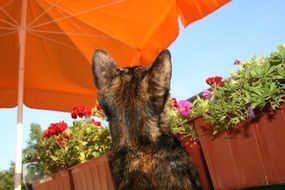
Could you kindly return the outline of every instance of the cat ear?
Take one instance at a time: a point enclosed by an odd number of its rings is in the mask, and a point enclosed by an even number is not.
[[[108,53],[102,50],[96,50],[93,56],[92,65],[92,70],[95,84],[98,89],[99,89],[103,86],[104,86],[110,82],[115,74],[118,68],[117,68],[116,64],[112,58],[108,55]]]
[[[171,56],[169,51],[168,50],[164,50],[159,54],[152,65],[149,70],[150,74],[150,78],[149,79],[150,85],[153,85],[154,88],[158,90],[170,90],[171,78],[172,69]]]

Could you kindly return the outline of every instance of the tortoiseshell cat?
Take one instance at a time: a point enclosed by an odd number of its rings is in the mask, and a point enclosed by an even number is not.
[[[96,86],[98,90],[98,99],[108,119],[112,137],[112,147],[110,152],[109,159],[112,174],[116,189],[123,190],[131,189],[136,190],[160,190],[201,189],[197,174],[188,156],[183,147],[178,140],[169,133],[169,127],[168,118],[166,112],[166,103],[169,99],[170,84],[171,76],[171,59],[169,51],[165,50],[160,53],[150,68],[139,67],[123,68],[119,68],[111,57],[105,52],[101,50],[97,50],[94,55],[92,69]]]

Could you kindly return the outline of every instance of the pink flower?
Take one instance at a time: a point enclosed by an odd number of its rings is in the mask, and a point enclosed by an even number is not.
[[[206,99],[210,98],[211,96],[211,91],[210,91],[206,89],[206,91],[205,89],[202,93],[202,97]]]
[[[242,62],[238,59],[237,58],[234,62],[234,65],[240,65],[241,63]]]
[[[186,100],[182,100],[177,103],[179,113],[183,116],[188,116],[189,112],[190,114],[191,105],[192,107],[191,102],[190,102]]]

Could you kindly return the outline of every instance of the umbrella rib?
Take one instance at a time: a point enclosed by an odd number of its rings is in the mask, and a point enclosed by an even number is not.
[[[50,64],[51,62],[51,67],[56,74],[57,76],[61,76],[58,74],[58,71],[57,73],[55,68],[54,70],[54,64],[52,64],[54,62],[51,60],[50,51],[49,53],[47,46],[46,48],[46,43],[43,42],[45,41],[41,41],[42,44],[44,48],[44,50],[46,53],[48,60],[49,58],[49,62]],[[55,40],[49,39],[45,37],[34,33],[34,35],[36,35],[40,37],[42,39],[51,41],[58,44],[66,46],[66,45],[62,43]]]
[[[0,7],[0,10],[12,20],[16,25],[13,26],[18,26],[20,24],[6,11],[5,11],[4,7],[6,7],[13,1],[11,0],[7,2],[4,6]],[[9,23],[12,24],[13,25],[13,23]]]
[[[0,10],[14,22],[14,24],[12,23],[10,23],[10,25],[15,26],[15,27],[19,25],[19,24],[8,12],[3,9],[3,7],[0,7]],[[11,1],[6,4],[6,5],[10,3],[12,1],[10,0]]]
[[[74,49],[80,52],[82,52],[77,48],[72,47],[74,46],[70,46],[68,45],[53,39],[46,37],[43,35],[41,35],[35,32],[40,32],[59,34],[64,35],[69,34],[68,32],[52,31],[39,30],[31,29],[29,27],[29,31],[35,35],[43,39],[45,39],[61,45],[68,47],[72,49]],[[87,35],[83,33],[74,33],[72,34],[86,36],[90,34],[87,34]],[[100,36],[102,38],[108,38],[108,36]],[[72,42],[73,43],[74,43],[72,39],[67,35],[67,36]],[[61,28],[56,22],[55,24],[60,28]],[[91,39],[91,42],[92,40],[95,44],[94,40]],[[76,27],[80,29],[80,27],[76,26]],[[99,37],[99,35],[97,36]],[[76,47],[76,44],[75,45]]]
[[[57,34],[64,35],[69,34],[67,35],[80,36],[94,37],[101,38],[110,38],[110,37],[102,35],[89,34],[85,33],[78,33],[66,32],[54,31],[44,30],[40,30],[30,29],[32,30],[28,30],[32,32],[42,33]],[[1,26],[0,28],[1,30]]]
[[[45,47],[44,49],[49,60],[51,61],[48,62],[53,63],[53,61],[51,60],[50,51],[49,53],[47,46],[46,48],[46,44],[42,41],[44,47]],[[84,94],[92,96],[94,92],[93,90],[89,90],[89,88],[87,93],[84,93]],[[83,89],[84,88],[85,90],[85,88],[76,84],[73,85],[77,85],[75,86],[79,87]],[[68,93],[72,92],[74,94],[80,94],[72,91],[71,91]],[[60,46],[61,45],[67,46],[66,45],[59,42]],[[64,81],[65,79],[67,83],[69,80],[64,77]],[[59,72],[54,72],[59,76],[63,76],[57,73]],[[76,50],[79,50],[76,48],[74,48],[70,46],[72,48]],[[59,91],[57,92],[62,92],[67,93],[64,91]],[[52,41],[56,43],[58,43],[53,40]],[[56,69],[53,70],[56,71]],[[45,40],[45,37],[44,38]]]
[[[76,18],[78,19],[84,23],[90,25],[88,26],[92,26],[93,25],[88,22],[88,21],[80,19],[81,18]],[[114,38],[111,33],[110,35],[108,32],[108,35],[106,35],[106,39],[107,38],[111,39],[109,36],[112,36],[112,40],[113,39],[115,39],[119,41],[120,41],[120,40],[115,37]],[[68,14],[70,14],[70,12],[66,10],[61,7],[58,7],[61,11],[66,12]],[[100,30],[102,29],[99,29],[96,27],[97,30],[103,33],[105,33],[107,32]],[[129,44],[127,44],[129,47],[135,48],[137,48]],[[80,27],[76,25],[77,28],[79,29],[82,27]],[[94,40],[92,40],[93,42],[98,44],[98,42],[94,42]],[[123,43],[126,44],[125,42],[121,41]],[[70,19],[67,20],[70,21]],[[73,24],[75,25],[76,24],[72,23]],[[90,37],[92,36],[87,36]]]
[[[1,20],[2,22],[7,24],[15,28],[16,28],[20,25],[16,25],[3,19],[4,18],[0,18],[0,22]]]
[[[10,31],[12,32],[8,32],[1,34],[0,33],[0,37],[7,36],[11,34],[18,32],[16,31]]]
[[[82,52],[77,48],[72,47],[74,46],[70,46],[61,42],[55,40],[50,38],[48,38],[43,35],[41,35],[32,31],[34,31],[34,29],[29,29],[29,31],[33,32],[33,34],[38,36],[44,39],[46,39],[55,43],[71,48],[76,50],[82,53],[83,54],[83,52]],[[62,35],[64,34],[70,39],[72,43],[76,46],[76,44],[74,44],[73,40],[67,35],[65,34],[69,34],[67,32],[65,33],[58,31],[51,31],[52,32],[58,33],[57,32],[59,33],[57,34],[61,33]],[[61,27],[57,24],[59,23],[55,23],[60,29]],[[91,41],[98,44],[98,42],[94,42],[94,40],[91,39]],[[80,31],[80,26],[79,28],[76,24],[76,26]],[[104,37],[106,36],[102,36],[102,38]],[[69,19],[68,21],[70,21]],[[43,29],[42,31],[44,31]],[[82,34],[84,34],[83,32]]]
[[[82,31],[81,27],[76,24],[70,19],[68,19],[67,22],[70,22],[72,24],[76,27],[77,27],[79,31]],[[85,36],[89,38],[89,40],[90,40],[94,43],[98,45],[99,47],[100,45],[98,41],[95,41],[89,37],[91,37],[91,35],[87,36],[89,35]],[[70,14],[69,12],[61,7],[59,7],[60,11],[61,9],[62,11],[67,13]],[[101,39],[103,38],[107,39],[108,37],[109,39],[111,38],[107,36],[103,36],[102,34]],[[73,41],[68,35],[67,37],[72,41]],[[86,33],[82,32],[84,33],[80,33],[84,35]],[[57,24],[59,27],[61,26]],[[68,32],[67,34],[69,34]]]
[[[37,17],[28,24],[28,26],[31,26],[32,25],[38,20],[46,13],[47,13],[48,9],[49,11],[50,9],[55,7],[61,0],[57,0],[56,2],[51,4],[46,10],[43,11],[45,12],[43,12]]]
[[[12,4],[10,3],[14,0],[11,0],[9,1],[1,7],[3,7],[3,8],[8,6],[10,4]]]
[[[96,10],[106,7],[120,3],[126,0],[118,0],[107,4],[106,4],[99,6],[89,9],[82,11],[72,14],[62,17],[55,19],[54,19],[51,21],[47,22],[32,26],[29,27],[31,28],[35,28],[45,25],[56,22],[58,22],[58,21],[67,19],[71,17],[73,17],[84,14],[89,13]]]
[[[99,45],[99,42],[97,41],[92,40],[94,39],[90,39],[91,35],[88,34],[86,35],[83,33],[81,34],[86,36],[89,37],[89,39],[94,43]],[[110,39],[112,38],[108,37],[113,35],[109,34],[105,36],[100,36],[101,40],[103,38]],[[62,8],[63,7],[58,7],[61,11],[65,12],[70,15],[70,12]],[[92,26],[91,24],[86,21],[82,21],[79,17],[78,19],[87,24],[91,26]],[[78,26],[72,22],[72,24],[76,26],[80,31],[81,27]],[[64,33],[62,31],[62,34],[70,34],[68,32],[64,32]],[[102,33],[106,33],[105,32],[100,30],[101,29],[96,29],[102,32]],[[133,47],[134,48],[132,45],[128,44],[127,44],[129,47]],[[115,39],[119,41],[116,37],[113,37],[113,39]],[[32,31],[35,29],[28,28]],[[57,24],[59,28],[60,27],[61,29],[60,25]],[[80,33],[77,34],[76,32],[76,35],[79,35]],[[68,21],[71,21],[69,18]],[[73,41],[72,39],[69,40]],[[123,42],[121,43],[126,43],[124,42]],[[96,8],[98,8],[97,6]],[[73,34],[75,34],[74,32]],[[56,31],[55,32],[56,34]],[[68,38],[68,35],[67,36]]]
[[[61,31],[51,31],[39,30],[40,31],[42,32],[49,33],[65,35],[73,42],[71,43],[76,43],[69,37],[73,35],[82,36],[88,37],[88,39],[94,43],[99,45],[100,46],[99,42],[97,41],[95,41],[89,37],[93,37],[91,36],[95,37],[100,38],[110,39],[110,37],[102,35],[87,34],[83,32],[79,33],[59,32]],[[78,30],[82,31],[81,27],[80,27],[69,19],[65,21],[72,23],[70,24],[73,24],[76,28],[77,26]],[[58,7],[60,10],[68,14],[70,14],[69,12],[61,7]],[[55,23],[60,29],[61,27],[58,23]],[[37,30],[32,29],[32,31],[38,31],[38,30]]]
[[[16,32],[16,28],[12,27],[0,27],[0,29],[7,30],[15,30]]]
[[[61,45],[75,50],[80,51],[79,49],[74,47],[61,42],[50,38],[44,36],[36,33],[34,32],[29,32],[32,34],[42,39],[50,41]]]
[[[50,61],[50,63],[54,62],[51,60],[50,51],[49,52],[47,47],[46,46],[46,42],[45,44],[44,40],[50,41],[52,42],[66,47],[77,51],[81,53],[82,54],[83,54],[81,50],[80,52],[80,49],[74,47],[61,42],[47,37],[36,33],[31,31],[30,29],[29,31],[30,33],[35,36],[40,37],[38,38],[42,39],[41,43],[43,44],[44,48],[45,51],[47,56]],[[87,93],[89,94],[87,95],[92,95],[93,93],[93,91],[91,91]],[[83,57],[85,58],[87,62],[88,61],[85,56]],[[58,75],[59,76],[63,76],[61,75],[56,72]],[[81,86],[80,86],[76,85],[81,88],[83,87]],[[67,78],[66,81],[69,81]],[[56,71],[56,69],[53,70]],[[64,78],[65,80],[65,77]]]

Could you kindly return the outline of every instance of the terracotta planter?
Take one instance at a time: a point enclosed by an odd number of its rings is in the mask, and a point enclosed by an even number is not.
[[[78,165],[72,168],[71,169],[71,173],[75,190],[113,190],[114,188],[110,170],[107,156],[101,156],[97,158],[95,158],[84,163]]]
[[[213,187],[208,169],[206,163],[201,147],[199,142],[195,143],[193,142],[192,138],[188,137],[187,137],[183,134],[176,134],[176,136],[184,146],[187,152],[191,158],[193,162],[193,164],[199,175],[200,181],[202,186],[204,190],[209,190],[213,189]]]
[[[63,171],[56,173],[51,175],[51,176],[41,179],[33,183],[32,186],[33,190],[69,190],[73,190],[73,185],[70,177],[71,177],[69,172],[67,171]]]
[[[284,149],[285,145],[285,104],[283,104],[281,109],[273,113],[261,113],[253,120],[245,122],[243,125],[237,127],[238,129],[230,134],[224,133],[214,138],[211,134],[210,126],[201,118],[197,118],[194,123],[197,130],[202,148],[207,164],[213,184],[215,189],[230,189],[254,186],[285,183],[285,153]]]

